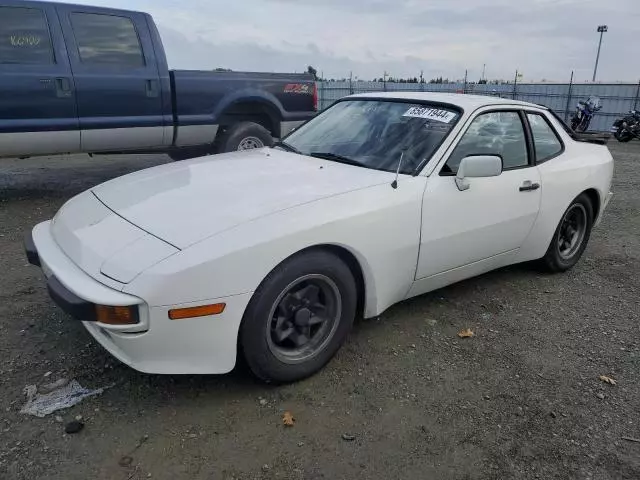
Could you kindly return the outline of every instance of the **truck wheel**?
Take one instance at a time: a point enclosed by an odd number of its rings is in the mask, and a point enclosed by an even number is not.
[[[229,127],[223,132],[218,144],[217,152],[220,153],[245,150],[260,148],[273,145],[273,139],[269,131],[259,124],[252,122],[240,122]]]

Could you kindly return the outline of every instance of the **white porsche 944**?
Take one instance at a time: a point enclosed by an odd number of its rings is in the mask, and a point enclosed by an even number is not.
[[[397,302],[506,265],[535,260],[552,272],[567,270],[577,263],[611,196],[613,159],[606,146],[579,138],[546,107],[491,97],[411,92],[353,95],[340,100],[289,135],[277,146],[211,156],[150,168],[103,183],[69,200],[51,220],[36,225],[25,239],[28,261],[43,268],[51,298],[66,312],[83,323],[92,336],[119,360],[140,371],[165,374],[224,373],[233,369],[239,354],[259,378],[269,382],[290,382],[309,376],[326,364],[345,341],[356,316],[375,317]]]

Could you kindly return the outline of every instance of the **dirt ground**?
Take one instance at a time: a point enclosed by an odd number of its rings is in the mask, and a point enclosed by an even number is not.
[[[22,232],[50,217],[71,195],[124,172],[168,161],[165,157],[64,157],[0,161],[0,479],[439,479],[640,479],[640,142],[624,145],[614,142],[609,145],[616,159],[615,195],[580,264],[567,274],[547,275],[526,264],[497,271],[397,305],[377,319],[358,322],[346,346],[320,374],[294,385],[268,388],[242,370],[223,376],[159,376],[140,374],[112,359],[79,325],[50,302],[38,268],[28,266],[22,251]],[[62,378],[75,378],[84,386],[93,388],[113,384],[106,392],[58,413],[66,423],[81,414],[85,427],[79,434],[67,435],[55,413],[41,419],[20,414],[26,385],[44,383]],[[296,425],[286,429],[281,423],[284,410],[294,413]],[[455,333],[469,326],[477,335],[460,340]],[[601,374],[617,379],[615,387],[598,380]]]

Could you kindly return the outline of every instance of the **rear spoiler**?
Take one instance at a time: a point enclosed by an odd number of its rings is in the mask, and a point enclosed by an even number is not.
[[[574,140],[582,142],[592,143],[602,145],[606,145],[611,137],[612,136],[608,133],[590,132],[572,132],[571,136]]]

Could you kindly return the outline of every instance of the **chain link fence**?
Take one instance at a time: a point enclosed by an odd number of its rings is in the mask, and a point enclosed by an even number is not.
[[[546,106],[568,121],[573,114],[578,100],[585,100],[591,95],[600,97],[602,109],[596,113],[590,125],[590,130],[608,132],[614,120],[633,110],[640,108],[640,84],[589,84],[567,83],[563,84],[539,83],[484,84],[460,83],[437,84],[433,83],[410,83],[351,81],[345,81],[328,81],[318,82],[319,106],[324,109],[340,98],[351,94],[388,91],[413,91],[463,93],[494,96],[530,102]]]

